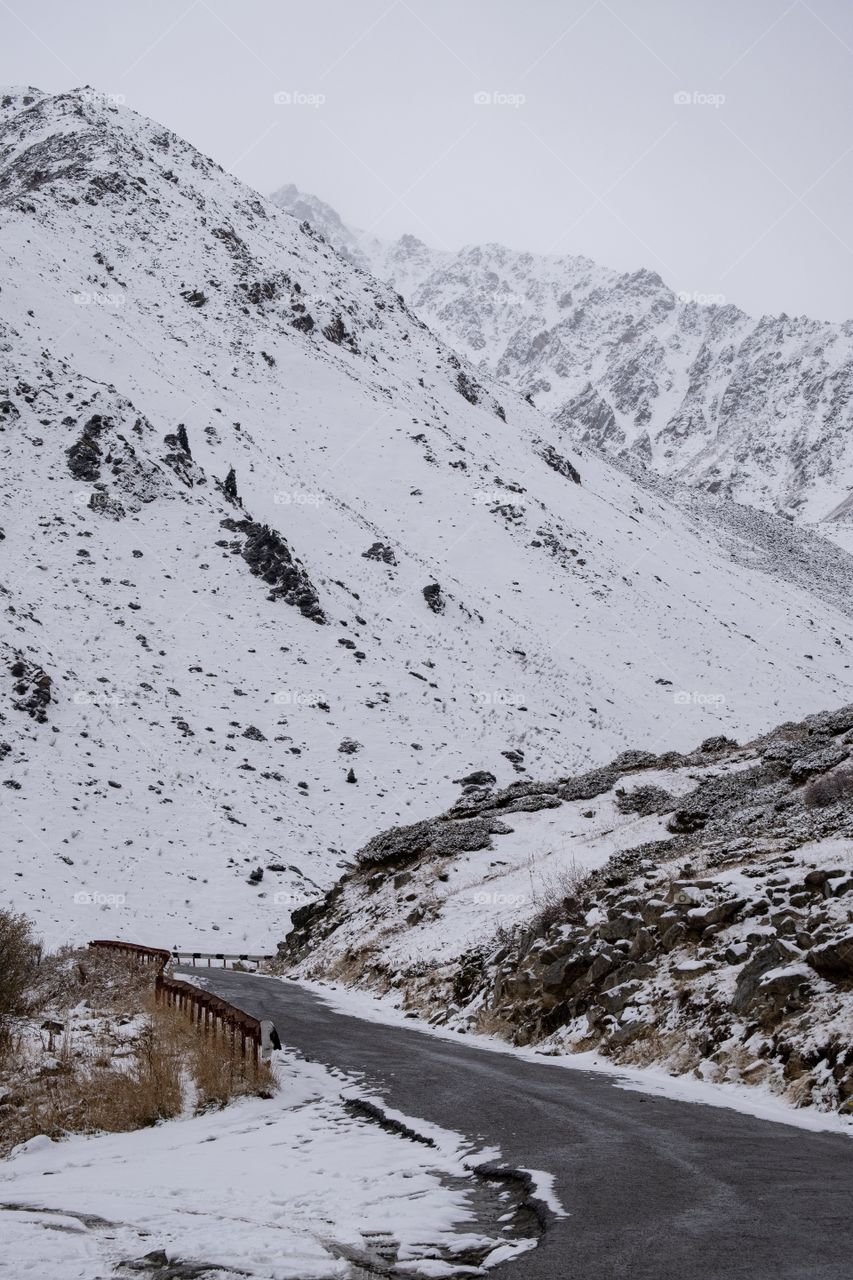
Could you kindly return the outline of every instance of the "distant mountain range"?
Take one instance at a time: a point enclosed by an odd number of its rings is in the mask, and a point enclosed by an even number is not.
[[[853,321],[838,325],[787,315],[752,318],[733,305],[676,295],[655,272],[617,273],[582,257],[537,255],[490,244],[469,246],[455,253],[431,249],[410,234],[390,243],[348,228],[330,206],[290,184],[271,194],[272,202],[315,227],[347,260],[388,282],[435,332],[474,364],[533,400],[554,419],[568,443],[586,443],[708,492],[806,522],[851,521],[848,499],[853,481]]]

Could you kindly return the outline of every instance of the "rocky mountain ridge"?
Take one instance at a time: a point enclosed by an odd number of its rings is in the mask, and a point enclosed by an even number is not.
[[[307,218],[343,255],[392,285],[431,328],[473,363],[526,396],[552,416],[571,444],[592,446],[615,458],[630,458],[660,474],[705,491],[807,523],[849,524],[848,498],[853,484],[853,320],[836,325],[803,316],[748,316],[729,300],[675,292],[652,270],[618,273],[578,256],[539,255],[490,244],[467,246],[456,252],[433,249],[409,234],[389,243],[344,226],[338,214],[321,200],[301,194],[292,184],[271,194],[278,206]]]

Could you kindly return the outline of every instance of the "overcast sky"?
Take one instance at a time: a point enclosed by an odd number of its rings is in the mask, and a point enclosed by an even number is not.
[[[581,253],[619,269],[654,268],[678,291],[725,297],[754,313],[784,311],[841,320],[853,317],[853,6],[846,0],[427,0],[64,0],[0,0],[0,81],[57,91],[88,83],[164,123],[264,193],[288,181],[331,202],[349,223],[393,236],[409,230],[433,245],[451,248],[486,239],[540,252]]]

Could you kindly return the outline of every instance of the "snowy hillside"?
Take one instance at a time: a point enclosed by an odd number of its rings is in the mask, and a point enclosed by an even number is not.
[[[719,532],[591,454],[568,448],[562,428],[461,361],[381,285],[167,130],[85,90],[54,96],[16,89],[0,96],[0,241],[4,262],[0,308],[0,471],[3,618],[0,729],[4,871],[14,907],[31,913],[49,940],[123,935],[171,946],[256,950],[283,936],[291,909],[331,881],[344,859],[379,829],[424,816],[452,799],[455,777],[488,768],[505,784],[522,771],[541,776],[597,762],[628,746],[686,746],[712,732],[752,733],[769,722],[851,699],[851,563],[786,529],[811,571],[792,574],[795,556],[766,529]]]
[[[515,389],[533,395],[538,406],[554,416],[570,442],[592,444],[610,454],[635,456],[658,472],[768,511],[780,511],[813,523],[829,518],[850,524],[850,510],[836,511],[853,489],[853,406],[853,320],[840,325],[787,315],[750,318],[729,300],[675,294],[654,271],[644,270],[621,274],[580,257],[530,254],[491,244],[469,246],[456,253],[433,250],[409,234],[390,244],[345,228],[335,210],[289,185],[272,194],[273,202],[315,225],[337,248],[401,291],[418,315],[462,354]]]
[[[517,1045],[537,1044],[553,1055],[594,1050],[617,1062],[659,1068],[729,1087],[762,1086],[796,1105],[853,1113],[853,860],[850,853],[853,830],[853,705],[788,722],[742,746],[718,735],[688,753],[630,752],[581,775],[515,783],[499,791],[487,778],[469,778],[452,808],[428,821],[382,833],[360,850],[355,867],[319,901],[297,912],[280,957],[290,971],[367,987],[436,1025],[497,1034]]]

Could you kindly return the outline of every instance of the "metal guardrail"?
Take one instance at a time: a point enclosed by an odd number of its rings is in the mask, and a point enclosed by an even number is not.
[[[251,1056],[256,1074],[258,1070],[262,1044],[262,1030],[260,1021],[224,999],[199,987],[164,974],[165,967],[184,954],[193,959],[221,959],[227,965],[228,960],[243,961],[272,959],[267,956],[239,956],[176,952],[118,940],[94,940],[89,943],[90,948],[107,949],[126,956],[136,958],[143,964],[158,964],[159,970],[155,979],[155,1001],[189,1014],[190,1020],[198,1026],[204,1035],[222,1036],[229,1040],[232,1054],[236,1052],[238,1036],[242,1058]]]
[[[167,949],[150,947],[118,940],[94,940],[89,943],[89,947],[115,950],[128,956],[135,956],[145,963],[160,963],[161,970],[171,961],[171,954]]]
[[[241,1057],[245,1059],[250,1053],[256,1073],[259,1065],[262,1038],[260,1021],[218,996],[194,985],[171,977],[165,977],[160,972],[155,981],[155,1000],[189,1014],[190,1021],[196,1024],[205,1036],[211,1035],[215,1038],[220,1034],[229,1039],[232,1054],[236,1051],[237,1039],[239,1035]]]
[[[227,968],[230,961],[235,968],[238,963],[252,963],[257,964],[274,960],[275,956],[270,954],[202,953],[173,949],[170,953],[171,958],[178,963],[189,963],[196,968],[196,961],[207,961],[207,967],[212,967],[212,961],[222,961],[222,967]]]

